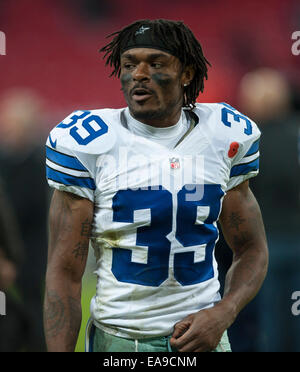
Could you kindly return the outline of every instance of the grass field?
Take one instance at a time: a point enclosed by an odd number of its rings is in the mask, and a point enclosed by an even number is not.
[[[90,309],[89,311],[91,297],[92,298],[94,296],[96,289],[96,276],[91,274],[83,276],[82,291],[82,320],[81,327],[75,350],[75,352],[84,352],[85,350],[84,344],[85,338],[85,330],[87,322],[90,316]]]

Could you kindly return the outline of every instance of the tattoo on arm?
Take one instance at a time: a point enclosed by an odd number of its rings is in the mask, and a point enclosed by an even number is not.
[[[237,212],[231,212],[231,213],[228,218],[228,227],[236,230],[239,231],[240,227],[246,220]]]
[[[77,259],[78,257],[81,261],[82,262],[84,260],[88,253],[89,244],[88,243],[78,242],[75,247],[75,249],[71,252],[73,253],[75,258]]]
[[[85,267],[87,257],[93,217],[93,204],[85,199],[75,197],[69,193],[60,192],[56,191],[53,196],[50,209],[49,220],[50,231],[49,238],[48,258],[46,280],[46,289],[44,307],[44,326],[47,345],[49,350],[61,350],[74,351],[81,322],[81,282]]]
[[[68,296],[65,301],[54,291],[47,290],[46,295],[46,304],[44,310],[44,328],[46,339],[50,340],[59,336],[66,335],[66,340],[68,340],[66,345],[69,350],[73,351],[77,340],[77,336],[79,331],[81,319],[81,308],[80,299],[78,299]]]
[[[92,221],[91,221],[87,218],[81,224],[81,231],[80,236],[84,239],[82,239],[76,244],[74,249],[72,252],[74,256],[76,259],[78,258],[83,262],[85,258],[88,254],[89,244],[89,239],[91,235],[92,225]]]
[[[90,238],[91,234],[92,226],[91,220],[90,222],[88,218],[81,224],[81,236],[84,236]]]
[[[268,259],[267,247],[265,233],[259,206],[250,189],[241,188],[240,190],[229,192],[221,222],[224,236],[226,240],[233,252],[233,262],[227,274],[224,292],[224,296],[229,294],[233,295],[236,303],[239,303],[238,308],[241,309],[258,291],[263,281],[266,274]]]
[[[52,338],[57,336],[64,328],[66,323],[65,306],[62,300],[55,291],[47,291],[46,296],[46,305],[44,311],[44,316],[45,332],[46,336]]]
[[[227,215],[225,214],[221,223],[225,230],[223,230],[224,235],[226,235],[226,239],[234,250],[236,255],[238,256],[243,253],[244,249],[262,242],[265,241],[265,233],[259,207],[251,191],[244,195],[238,195],[238,197],[230,203],[230,210]]]
[[[51,245],[55,247],[59,241],[62,233],[70,232],[72,231],[72,227],[70,223],[70,217],[71,211],[68,203],[64,197],[57,198],[53,197],[52,202],[52,207],[50,213],[55,213],[55,218],[51,219],[52,226],[51,227],[51,237],[52,243]]]

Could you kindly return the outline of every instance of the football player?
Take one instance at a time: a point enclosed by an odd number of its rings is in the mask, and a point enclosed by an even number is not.
[[[108,65],[113,68],[112,74],[120,79],[127,107],[118,109],[76,110],[51,130],[46,147],[46,166],[49,185],[55,189],[50,209],[50,233],[44,316],[45,333],[49,351],[74,351],[81,321],[81,281],[85,268],[89,244],[93,247],[97,264],[97,287],[90,306],[91,317],[87,327],[86,351],[231,351],[226,331],[241,310],[258,292],[266,275],[268,256],[265,234],[259,207],[248,185],[248,179],[257,175],[259,166],[259,131],[254,122],[226,103],[195,103],[199,93],[203,91],[209,63],[204,56],[200,44],[187,26],[181,22],[158,19],[138,21],[111,35],[111,42],[101,49]],[[213,250],[218,238],[217,220],[221,225],[224,235],[233,252],[233,261],[227,275],[223,298],[219,293],[218,269]]]

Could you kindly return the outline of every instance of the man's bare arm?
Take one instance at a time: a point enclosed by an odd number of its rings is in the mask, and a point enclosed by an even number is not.
[[[49,236],[48,259],[46,278],[46,284],[44,306],[44,329],[48,351],[74,351],[76,344],[81,323],[81,281],[85,269],[88,252],[90,234],[93,217],[93,204],[88,200],[69,193],[55,190],[51,202],[49,217]]]
[[[248,180],[242,184],[228,192],[224,201],[222,213],[220,217],[220,221],[223,233],[226,240],[233,252],[233,262],[226,276],[223,301],[231,305],[233,314],[237,315],[245,305],[253,299],[259,290],[267,273],[268,259],[268,251],[264,227],[259,206],[254,196],[249,187]]]
[[[243,307],[256,295],[260,288],[266,275],[268,262],[268,253],[266,240],[263,223],[259,207],[249,187],[248,180],[228,192],[224,199],[220,221],[223,233],[226,240],[233,252],[233,262],[227,274],[223,299],[215,306],[190,315],[176,324],[170,343],[180,351],[208,351],[212,350],[217,346],[224,331],[232,324]]]

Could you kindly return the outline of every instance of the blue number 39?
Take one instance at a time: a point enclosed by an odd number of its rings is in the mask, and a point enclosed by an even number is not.
[[[132,262],[132,249],[113,247],[112,272],[118,281],[156,287],[163,283],[169,276],[169,272],[171,248],[171,242],[166,236],[172,232],[173,218],[173,212],[172,193],[160,186],[155,190],[151,189],[129,190],[119,190],[113,198],[113,221],[118,222],[134,223],[134,211],[145,209],[150,209],[151,217],[150,225],[138,227],[136,233],[136,246],[147,246],[147,263]],[[191,285],[205,281],[214,276],[213,263],[213,253],[216,240],[218,236],[218,231],[215,224],[220,212],[221,199],[224,194],[220,185],[204,185],[204,192],[201,200],[191,201],[186,199],[187,191],[185,186],[177,193],[176,230],[175,237],[186,250],[174,254],[173,269],[174,277],[182,286]],[[206,207],[208,212],[204,221],[196,223],[198,207]],[[197,262],[195,258],[198,251],[205,251],[205,257]]]
[[[75,113],[70,118],[70,122],[66,124],[65,120],[56,126],[59,128],[70,128],[70,134],[75,140],[79,145],[86,145],[90,143],[90,142],[104,134],[108,131],[108,127],[104,121],[100,117],[96,115],[89,115],[92,113],[89,111],[80,111],[83,113],[79,115]],[[82,120],[81,128],[84,128],[85,135],[83,137],[79,132],[79,126],[75,126],[78,120]],[[93,122],[94,126],[91,125]],[[95,130],[94,125],[96,128]]]
[[[246,125],[246,128],[244,128],[244,132],[247,136],[252,134],[252,125],[250,119],[245,116],[235,111],[237,111],[237,110],[231,106],[225,103],[222,103],[225,107],[222,108],[221,113],[221,119],[224,125],[228,127],[231,127],[231,122],[229,119],[229,115],[231,115],[231,116],[235,122],[240,122],[240,120],[244,120]]]

